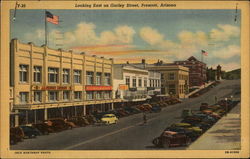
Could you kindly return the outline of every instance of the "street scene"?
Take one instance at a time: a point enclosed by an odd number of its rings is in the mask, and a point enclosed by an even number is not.
[[[240,22],[240,12],[232,10],[129,10],[69,10],[18,10],[10,11],[11,28],[10,55],[10,97],[9,101],[10,111],[10,150],[187,150],[241,150],[241,144],[241,110]],[[195,20],[187,19],[191,15]]]

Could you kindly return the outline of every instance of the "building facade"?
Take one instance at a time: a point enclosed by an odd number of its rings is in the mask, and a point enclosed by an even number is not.
[[[182,61],[175,61],[174,64],[184,66],[189,68],[189,86],[191,87],[195,87],[203,85],[207,80],[207,76],[206,70],[207,68],[205,63],[198,60],[193,56],[192,56],[187,59],[188,60]]]
[[[19,121],[21,124],[47,120],[48,118],[61,117],[67,117],[79,115],[85,115],[97,110],[105,111],[113,108],[113,103],[120,101],[113,99],[113,59],[106,59],[102,57],[90,56],[83,54],[85,53],[78,54],[71,51],[55,50],[49,48],[45,46],[39,47],[31,43],[27,44],[20,43],[17,39],[12,39],[10,46],[10,86],[13,92],[13,106],[11,111],[15,114],[15,122]]]
[[[147,92],[149,73],[147,70],[128,64],[114,64],[114,92],[115,90],[114,98],[119,98],[123,100],[121,101],[129,102],[144,101],[146,100],[148,95]]]
[[[161,73],[161,94],[163,94],[176,97],[179,98],[186,98],[186,94],[188,94],[189,87],[188,82],[189,84],[189,69],[186,67],[181,66],[177,65],[171,65],[167,64],[159,63],[156,65],[147,65],[147,69],[150,70],[156,71]]]

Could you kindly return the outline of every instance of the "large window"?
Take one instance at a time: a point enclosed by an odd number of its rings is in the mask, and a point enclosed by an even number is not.
[[[34,102],[39,103],[42,101],[42,92],[40,91],[35,91],[34,94]]]
[[[83,92],[79,91],[75,91],[74,94],[74,100],[76,101],[80,101],[81,99],[81,93]]]
[[[126,76],[125,80],[127,81],[125,81],[127,86],[130,87],[130,77],[128,76]]]
[[[86,74],[87,80],[87,85],[93,85],[94,81],[93,73],[94,75],[94,73],[89,71],[88,70]]]
[[[41,70],[42,72],[42,67],[40,66],[34,66],[34,72],[33,76],[34,74],[33,81],[39,83],[41,82],[41,72],[42,74]]]
[[[147,78],[144,78],[144,87],[147,87]]]
[[[169,94],[172,95],[176,94],[176,88],[175,84],[170,84],[169,87]]]
[[[63,100],[65,101],[69,101],[70,97],[70,91],[63,91]]]
[[[96,75],[96,85],[101,85],[101,77],[102,73],[101,72],[97,72]]]
[[[136,87],[136,77],[133,77],[132,82],[132,86],[135,87]]]
[[[87,92],[86,93],[86,99],[89,100],[93,100],[93,92],[91,91]]]
[[[48,68],[48,82],[51,83],[58,83],[58,70],[60,69],[56,68]]]
[[[49,101],[53,102],[54,101],[58,101],[58,92],[56,91],[49,91]]]
[[[139,78],[138,81],[138,86],[141,87],[142,87],[142,78]]]
[[[170,80],[174,80],[175,78],[175,74],[173,73],[169,73],[168,76],[169,74],[168,79]]]
[[[20,92],[19,97],[20,95],[20,103],[23,104],[28,103],[28,92]]]
[[[63,75],[63,83],[70,83],[70,70],[68,69],[63,69],[63,73],[62,71]]]
[[[111,97],[111,92],[109,91],[105,91],[104,94],[104,98],[106,99],[110,99]]]
[[[96,99],[102,99],[102,92],[101,91],[97,91],[96,94]]]
[[[74,70],[74,83],[81,83],[81,70]]]
[[[105,73],[104,81],[104,85],[111,85],[111,74],[109,73]]]
[[[19,81],[22,82],[28,82],[28,65],[20,65],[19,68]]]

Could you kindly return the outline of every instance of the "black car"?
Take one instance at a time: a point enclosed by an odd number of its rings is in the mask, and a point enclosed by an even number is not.
[[[152,106],[151,110],[149,111],[152,113],[156,113],[161,111],[162,110],[160,106]]]
[[[37,129],[33,127],[29,126],[19,126],[23,131],[24,132],[24,136],[29,138],[33,138],[37,136],[41,135],[41,132]]]
[[[184,134],[189,137],[192,141],[196,140],[199,136],[197,134],[190,130],[188,130],[182,127],[169,127],[167,128],[163,131],[168,131],[177,132],[181,134]]]

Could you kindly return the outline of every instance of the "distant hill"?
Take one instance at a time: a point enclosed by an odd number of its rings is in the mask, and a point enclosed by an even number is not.
[[[241,69],[237,69],[227,72],[225,72],[224,77],[224,79],[230,79],[228,80],[233,79],[240,79],[241,77]]]

